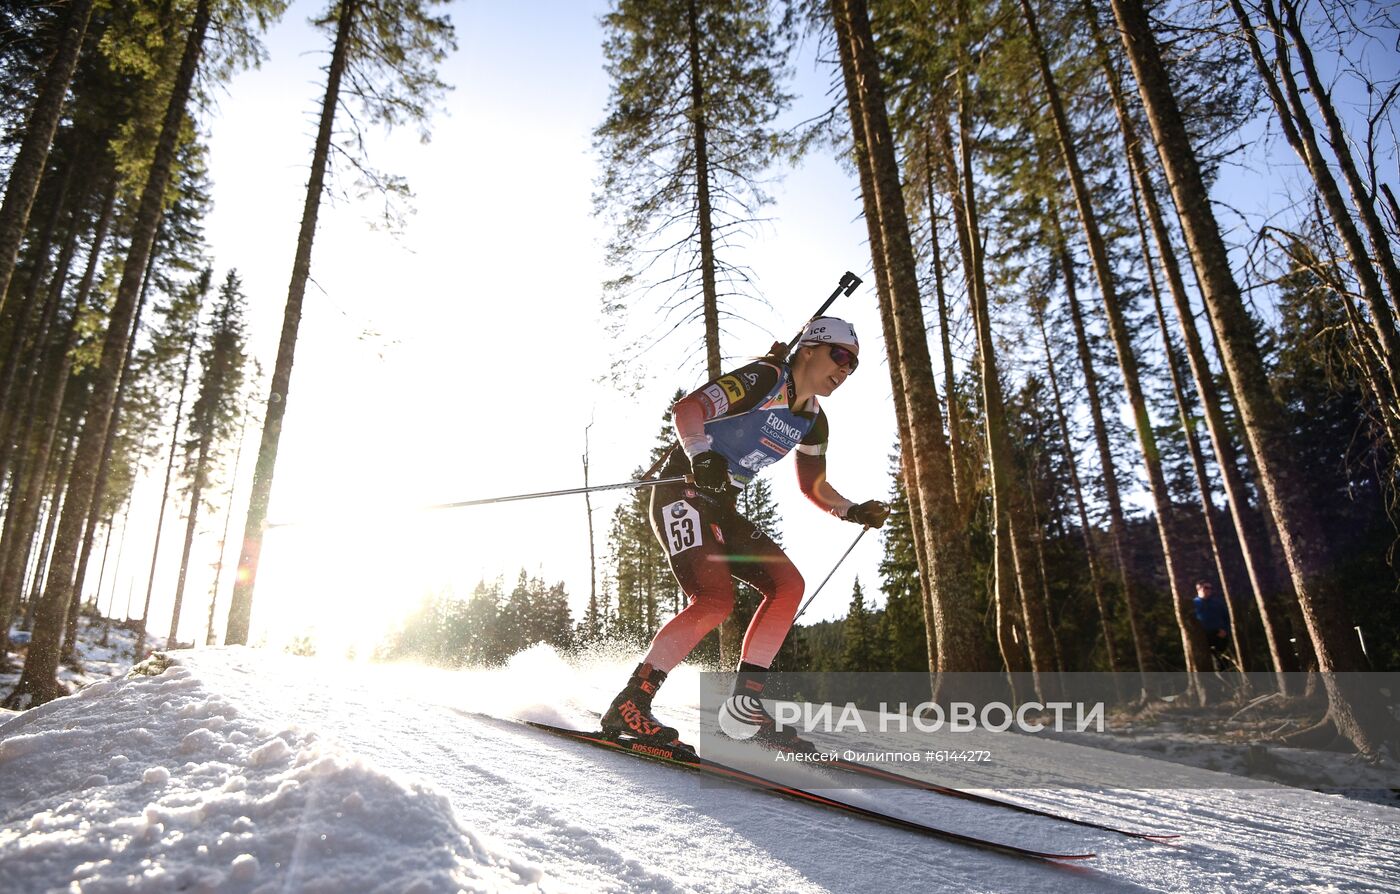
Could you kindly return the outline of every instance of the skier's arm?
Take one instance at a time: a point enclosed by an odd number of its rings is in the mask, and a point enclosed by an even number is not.
[[[683,449],[686,455],[691,458],[709,449],[709,440],[703,429],[707,416],[696,392],[683,398],[672,407],[674,424]]]
[[[858,504],[842,495],[827,481],[825,456],[828,436],[828,425],[824,412],[819,410],[816,422],[796,449],[796,467],[800,489],[811,501],[827,512],[839,518],[868,527],[882,527],[889,514],[889,506],[877,500],[870,500]]]
[[[805,446],[798,446],[795,457],[796,470],[800,490],[807,498],[824,511],[841,518],[855,503],[842,495],[828,482],[826,475],[826,461],[824,453],[809,452]]]
[[[825,454],[827,449],[828,425],[824,412],[819,411],[818,419],[795,450],[795,464],[800,490],[807,498],[824,511],[841,518],[855,503],[839,493],[827,480]]]

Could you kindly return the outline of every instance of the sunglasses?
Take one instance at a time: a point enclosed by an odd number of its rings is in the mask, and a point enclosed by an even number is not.
[[[842,346],[833,344],[828,346],[831,359],[839,366],[847,368],[849,373],[853,373],[858,367],[858,357],[854,352]]]

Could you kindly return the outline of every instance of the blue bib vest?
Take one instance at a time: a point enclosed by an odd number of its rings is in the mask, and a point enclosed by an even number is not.
[[[811,413],[796,414],[789,406],[789,382],[790,370],[784,363],[777,382],[753,409],[739,414],[711,419],[705,423],[704,430],[710,441],[710,448],[724,456],[728,462],[731,478],[736,484],[745,485],[762,469],[781,459],[801,442],[817,421],[816,406]],[[724,376],[717,385],[729,391],[732,386],[725,381],[735,376]]]

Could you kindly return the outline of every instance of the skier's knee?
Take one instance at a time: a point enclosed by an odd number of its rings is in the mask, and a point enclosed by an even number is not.
[[[780,583],[778,596],[779,600],[785,603],[790,603],[794,612],[800,603],[805,591],[805,579],[794,567],[788,578]]]
[[[700,615],[703,620],[702,626],[712,628],[723,622],[732,612],[734,608],[734,594],[731,589],[723,591],[702,591],[696,595],[688,610]]]

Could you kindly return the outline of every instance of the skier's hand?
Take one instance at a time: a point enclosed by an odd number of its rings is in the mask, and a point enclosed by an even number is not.
[[[762,359],[777,363],[781,363],[787,359],[788,355],[788,345],[784,342],[774,342],[770,350]]]
[[[694,483],[699,488],[717,493],[724,493],[729,486],[728,463],[724,456],[710,449],[697,455],[691,459]]]
[[[872,528],[882,528],[890,512],[890,506],[877,500],[869,500],[848,508],[843,518],[848,521]]]

